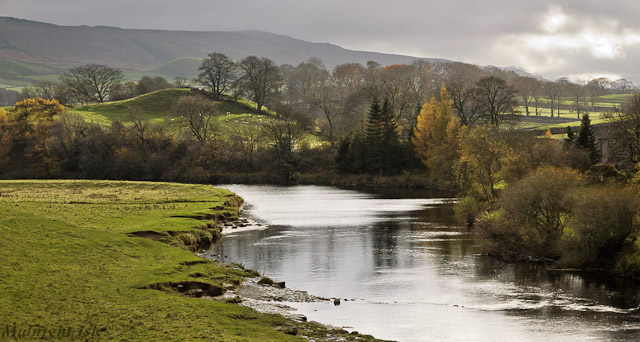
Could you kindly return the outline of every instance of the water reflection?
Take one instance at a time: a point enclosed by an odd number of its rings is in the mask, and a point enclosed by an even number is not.
[[[425,199],[414,195],[404,198],[395,194],[376,195],[324,187],[229,186],[233,190],[246,199],[249,214],[269,225],[269,229],[243,232],[226,236],[209,254],[228,262],[239,262],[285,282],[290,287],[307,290],[315,295],[355,299],[336,307],[324,304],[297,304],[298,309],[311,319],[338,326],[347,326],[381,338],[404,341],[456,341],[460,340],[483,341],[550,341],[596,339],[634,341],[640,339],[640,315],[636,309],[640,303],[637,284],[616,278],[549,271],[540,265],[509,263],[476,254],[477,243],[470,231],[454,224],[450,205],[444,200]]]

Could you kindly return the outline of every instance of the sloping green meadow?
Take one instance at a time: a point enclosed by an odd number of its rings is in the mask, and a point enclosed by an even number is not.
[[[197,230],[203,214],[229,216],[237,215],[238,198],[227,191],[208,186],[163,183],[98,181],[0,181],[0,340],[42,340],[215,341],[291,341],[300,339],[275,329],[290,322],[279,316],[259,314],[240,305],[185,296],[172,289],[171,284],[195,282],[221,290],[224,284],[237,284],[252,273],[241,268],[203,260],[189,250],[128,234],[137,231],[165,232]]]

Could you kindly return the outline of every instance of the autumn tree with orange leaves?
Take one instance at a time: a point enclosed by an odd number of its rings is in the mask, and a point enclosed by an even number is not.
[[[417,156],[427,168],[430,176],[433,180],[447,184],[452,184],[455,180],[453,169],[454,163],[459,158],[457,150],[458,148],[458,133],[460,125],[458,120],[454,114],[453,103],[448,94],[445,86],[441,87],[439,99],[434,96],[431,101],[424,104],[417,118],[417,122],[412,139],[414,150]]]

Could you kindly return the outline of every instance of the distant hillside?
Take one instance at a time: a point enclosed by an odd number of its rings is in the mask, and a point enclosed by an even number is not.
[[[203,58],[210,52],[221,52],[234,59],[241,59],[250,55],[266,56],[279,64],[296,64],[311,57],[319,57],[329,67],[348,62],[364,63],[369,60],[374,60],[384,65],[413,62],[415,57],[349,50],[327,43],[312,43],[281,35],[258,31],[226,32],[221,31],[203,32],[124,29],[112,27],[63,26],[7,17],[0,17],[0,59],[38,64],[71,66],[92,63],[106,64],[128,70],[151,70],[173,60],[183,57]],[[428,59],[432,61],[445,61],[438,59]]]
[[[178,76],[188,78],[195,77],[202,58],[212,52],[221,52],[236,60],[240,60],[250,55],[255,55],[272,59],[278,64],[297,64],[312,57],[320,58],[328,68],[344,63],[355,62],[364,64],[371,59],[383,65],[408,64],[419,58],[433,63],[453,61],[434,58],[420,58],[408,56],[350,50],[328,43],[313,43],[282,35],[253,30],[236,32],[215,31],[207,32],[129,29],[100,26],[64,26],[8,17],[0,17],[0,87],[19,89],[38,79],[56,80],[58,75],[70,67],[91,63],[104,64],[123,69],[127,74],[127,80],[136,80],[143,75],[164,77],[170,80]],[[515,68],[505,68],[523,75],[530,75],[522,70]]]
[[[150,71],[153,74],[162,76],[168,79],[172,79],[176,77],[184,77],[188,79],[195,78],[198,72],[198,69],[202,63],[203,58],[183,57],[171,61],[156,68]]]

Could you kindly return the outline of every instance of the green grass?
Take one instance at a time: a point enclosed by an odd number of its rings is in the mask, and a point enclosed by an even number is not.
[[[60,73],[62,73],[66,68],[62,66],[50,64],[35,64],[4,59],[0,59],[0,87],[9,89],[19,91],[24,87],[29,86],[35,80],[47,79],[52,80],[58,78]]]
[[[82,115],[84,112],[87,118],[91,118],[91,115],[95,116],[97,122],[105,120],[113,121],[130,122],[132,113],[137,113],[153,122],[158,123],[164,122],[166,118],[172,115],[176,101],[181,97],[190,93],[190,89],[166,89],[142,95],[131,99],[81,106],[73,109],[73,112]]]
[[[175,105],[180,97],[190,94],[190,89],[175,88],[173,89],[166,89],[146,94],[126,100],[109,102],[86,105],[74,108],[69,110],[70,112],[81,116],[87,121],[91,121],[101,124],[109,124],[116,120],[125,123],[130,123],[132,118],[132,113],[138,113],[144,118],[155,124],[163,126],[167,124],[169,119],[176,116],[174,111]],[[221,126],[226,127],[232,126],[232,124],[227,124],[227,120],[235,123],[235,121],[244,122],[260,122],[260,118],[265,119],[269,116],[261,115],[252,115],[247,107],[251,108],[253,102],[243,99],[237,103],[229,102],[218,102],[217,107],[218,111],[223,114],[217,118]],[[232,115],[225,115],[229,113]]]
[[[581,121],[576,120],[571,122],[546,125],[536,127],[536,129],[540,129],[561,128],[566,128],[567,126],[574,127],[580,127],[581,125]],[[591,124],[594,125],[608,123],[612,122],[611,121],[610,119],[603,118],[601,119],[591,119]]]
[[[132,113],[137,113],[155,125],[169,128],[174,131],[184,131],[175,126],[171,125],[171,119],[175,118],[174,107],[179,98],[190,93],[190,89],[165,89],[125,100],[86,105],[74,108],[67,108],[68,112],[82,117],[84,121],[93,123],[103,126],[110,126],[112,122],[117,120],[125,124],[132,124]],[[276,120],[274,111],[267,111],[268,115],[251,113],[256,107],[254,102],[241,98],[237,103],[230,101],[221,101],[216,104],[220,116],[216,117],[217,126],[222,136],[229,137],[241,127],[248,124],[257,124],[270,120]],[[318,136],[305,132],[302,138],[312,146],[317,146],[323,142]]]
[[[63,67],[54,65],[38,64],[34,64],[23,62],[13,61],[2,59],[0,59],[0,77],[5,79],[18,78],[29,76],[38,76],[56,74],[63,70]]]
[[[191,230],[202,221],[184,217],[214,212],[211,208],[235,211],[227,204],[232,196],[228,191],[202,185],[187,185],[163,183],[100,181],[0,181],[0,318],[0,334],[8,327],[27,328],[35,325],[50,329],[92,327],[100,328],[99,336],[91,335],[88,340],[169,341],[295,341],[300,339],[275,330],[281,326],[295,324],[279,316],[259,314],[241,305],[184,296],[176,292],[148,289],[150,285],[194,281],[220,288],[225,284],[238,284],[244,277],[255,275],[238,267],[205,261],[189,251],[144,238],[134,237],[127,234],[139,230]],[[322,333],[322,328],[312,324],[299,324],[299,328],[310,334]],[[56,336],[45,340],[72,340]]]

